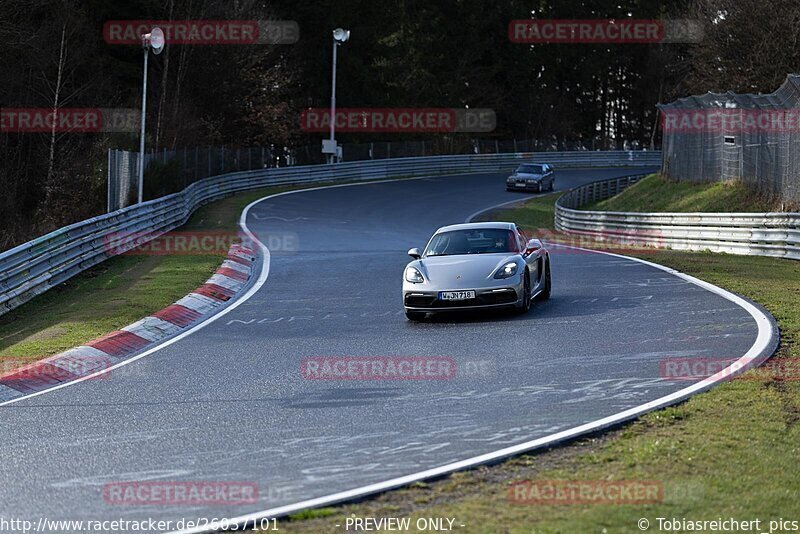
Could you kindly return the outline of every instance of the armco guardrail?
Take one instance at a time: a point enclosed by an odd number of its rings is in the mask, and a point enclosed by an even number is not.
[[[353,181],[439,174],[506,171],[522,161],[545,161],[559,167],[657,166],[662,155],[656,151],[639,152],[616,151],[611,152],[561,152],[442,156],[411,158],[265,169],[221,175],[195,182],[181,192],[76,223],[16,247],[0,254],[0,315],[7,312],[54,286],[126,249],[147,241],[182,225],[200,205],[238,191],[270,186],[335,181]]]
[[[589,203],[611,197],[640,180],[644,175],[634,175],[621,178],[599,181],[573,189],[561,196],[556,204],[555,225],[558,230],[605,240],[620,241],[625,243],[657,247],[666,247],[678,250],[706,250],[736,254],[769,256],[800,260],[800,213],[649,213],[592,211],[576,209]]]

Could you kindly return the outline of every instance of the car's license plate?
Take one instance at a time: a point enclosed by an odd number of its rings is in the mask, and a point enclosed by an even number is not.
[[[474,290],[468,290],[466,291],[447,291],[439,292],[439,300],[464,300],[471,299],[475,298],[476,294]]]

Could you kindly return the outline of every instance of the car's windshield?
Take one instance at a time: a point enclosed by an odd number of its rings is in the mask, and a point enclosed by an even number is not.
[[[543,170],[542,165],[530,164],[523,164],[518,167],[516,173],[536,174],[542,174]]]
[[[481,229],[458,230],[439,233],[432,238],[424,253],[425,257],[436,256],[517,252],[517,241],[513,232],[507,229],[489,228],[479,228]]]

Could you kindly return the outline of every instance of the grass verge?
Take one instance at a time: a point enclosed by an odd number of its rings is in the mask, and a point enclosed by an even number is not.
[[[117,256],[80,274],[0,317],[0,373],[71,348],[125,326],[167,306],[187,294],[207,280],[222,262],[226,251],[217,250],[195,255],[127,255]],[[264,196],[301,187],[284,186],[261,189],[237,194],[200,207],[178,232],[235,232],[240,214],[247,204]]]
[[[754,194],[745,184],[738,182],[692,183],[666,180],[656,173],[645,178],[614,197],[586,205],[581,208],[587,210],[645,212],[759,212],[780,211],[780,204]]]
[[[782,334],[782,345],[774,358],[796,372],[793,376],[777,377],[755,371],[676,406],[653,412],[615,431],[577,441],[571,445],[536,454],[524,455],[492,467],[483,467],[377,496],[359,503],[327,509],[324,515],[302,514],[281,522],[280,529],[288,532],[341,532],[347,517],[410,517],[413,521],[428,517],[454,518],[455,531],[509,533],[641,532],[638,521],[648,519],[651,531],[659,531],[658,518],[762,520],[761,529],[769,533],[769,520],[800,520],[800,480],[796,466],[800,455],[800,381],[798,376],[800,352],[800,262],[779,259],[707,253],[648,251],[643,258],[690,274],[755,300],[765,306],[777,318]],[[510,484],[522,480],[616,481],[631,480],[655,481],[664,492],[654,504],[535,505],[514,503],[509,498]],[[533,199],[520,207],[489,214],[483,217],[514,221],[529,228],[552,229],[554,195]],[[697,529],[676,528],[677,533]]]

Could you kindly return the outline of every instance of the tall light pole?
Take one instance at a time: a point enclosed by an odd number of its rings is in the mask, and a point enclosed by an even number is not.
[[[145,146],[145,129],[146,107],[147,80],[148,62],[148,52],[152,49],[153,53],[157,55],[163,50],[165,42],[163,31],[160,28],[156,27],[151,29],[150,33],[141,35],[144,54],[143,82],[142,99],[140,145],[138,167],[138,203],[142,203],[143,199],[143,182],[144,168]]]
[[[329,164],[338,161],[337,155],[338,153],[335,137],[335,122],[336,100],[336,81],[337,51],[338,47],[349,39],[350,31],[340,28],[336,28],[333,32],[333,48],[331,105],[330,118],[330,137],[328,143],[323,142],[323,153],[327,153],[327,160]]]

